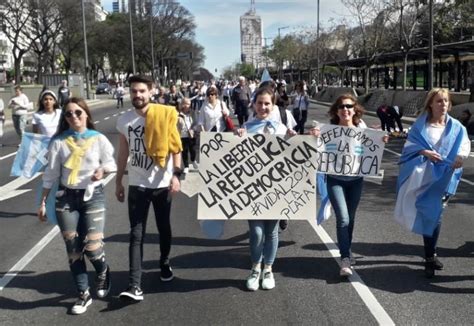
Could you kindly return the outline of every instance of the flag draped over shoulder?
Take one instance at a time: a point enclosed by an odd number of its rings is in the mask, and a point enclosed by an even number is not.
[[[452,166],[462,144],[463,137],[467,137],[466,131],[458,121],[447,115],[446,126],[438,147],[434,149],[434,144],[430,143],[426,131],[427,114],[425,113],[416,120],[410,131],[399,162],[400,166],[400,171],[397,183],[397,198],[394,215],[396,221],[415,233],[424,235],[431,236],[441,217],[442,211],[442,197],[447,193],[454,195],[462,173],[462,168],[454,170]],[[435,163],[418,153],[423,150],[436,150],[442,156],[442,161]]]
[[[30,178],[43,169],[47,165],[48,161],[47,157],[49,144],[51,138],[44,135],[25,132],[22,137],[22,140],[11,169],[11,176],[22,176],[26,178]]]
[[[316,177],[317,185],[317,190],[319,194],[320,198],[320,207],[318,211],[317,218],[317,224],[319,225],[324,221],[330,218],[331,214],[331,205],[327,189],[327,184],[325,174],[317,173]]]

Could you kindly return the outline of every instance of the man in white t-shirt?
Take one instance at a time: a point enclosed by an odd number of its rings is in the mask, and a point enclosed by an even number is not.
[[[11,98],[9,102],[8,107],[13,110],[12,114],[12,118],[15,130],[21,140],[21,138],[26,128],[28,117],[27,118],[29,103],[29,99],[24,93],[23,95],[21,86],[17,85],[14,89],[15,89],[15,96]]]
[[[128,178],[129,182],[128,193],[128,207],[131,230],[130,235],[129,255],[130,259],[129,284],[127,289],[120,293],[120,297],[139,301],[143,300],[143,292],[141,288],[141,283],[143,248],[149,206],[152,202],[160,238],[160,264],[162,281],[170,281],[174,278],[169,262],[169,255],[171,247],[171,229],[170,222],[171,196],[180,190],[181,162],[181,144],[180,137],[177,127],[177,110],[173,107],[151,103],[150,99],[152,95],[152,80],[145,76],[140,75],[129,78],[131,99],[135,110],[126,112],[117,120],[117,128],[120,133],[116,182],[116,197],[122,203],[125,198],[125,191],[121,181],[129,158]],[[148,121],[150,126],[163,126],[161,130],[166,126],[168,131],[152,139],[158,139],[158,147],[166,149],[167,157],[156,164],[154,160],[149,154],[157,144],[148,143],[146,135],[153,130],[144,131]]]

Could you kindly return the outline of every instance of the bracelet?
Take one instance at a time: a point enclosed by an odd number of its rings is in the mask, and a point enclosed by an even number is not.
[[[179,179],[181,176],[183,172],[183,170],[179,169],[175,169],[173,172],[173,176],[175,176]]]

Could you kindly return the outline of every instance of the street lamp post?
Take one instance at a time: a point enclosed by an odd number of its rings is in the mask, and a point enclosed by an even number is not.
[[[283,63],[283,57],[280,61],[279,66],[279,78],[281,81],[282,77]],[[290,28],[288,27],[290,26],[286,26],[282,27],[279,27],[278,30],[278,38],[281,43],[281,30]]]
[[[81,0],[82,14],[83,29],[84,49],[85,70],[86,90],[86,99],[90,99],[89,75],[89,67],[88,54],[87,39],[86,35],[85,14],[84,0]]]
[[[433,0],[429,0],[429,57],[428,78],[428,88],[430,91],[433,87],[433,76],[434,72],[433,69],[434,53],[433,46],[434,48],[433,31]]]
[[[316,48],[316,92],[318,91],[319,79],[319,61],[320,63],[319,56],[319,48],[320,44],[319,43],[320,23],[320,0],[318,0],[317,3],[317,23]]]
[[[154,17],[153,8],[153,4],[152,0],[150,0],[149,4],[150,8],[150,31],[151,51],[151,57],[152,69],[151,71],[153,82],[155,79],[154,80],[155,72],[154,50],[154,46],[153,27],[153,21]]]
[[[134,46],[133,34],[132,19],[132,1],[129,1],[129,17],[130,35],[131,47],[132,65],[132,69],[134,76],[136,73],[135,63]]]

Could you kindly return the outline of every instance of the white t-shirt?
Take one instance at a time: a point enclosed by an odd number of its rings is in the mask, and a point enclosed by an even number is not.
[[[155,164],[152,158],[146,154],[145,145],[145,118],[139,115],[133,110],[126,113],[119,117],[116,128],[121,134],[125,136],[129,146],[129,160],[128,167],[129,185],[143,187],[153,189],[169,187],[173,172],[173,163],[171,157],[168,158],[164,169]]]
[[[14,110],[13,111],[13,115],[26,115],[28,112],[29,104],[29,100],[27,96],[22,93],[18,96],[16,96],[10,99],[9,103],[9,107]]]
[[[32,123],[33,125],[37,125],[41,134],[51,137],[54,135],[58,127],[61,115],[61,109],[57,109],[49,114],[43,111],[41,112],[37,112],[33,114]]]

